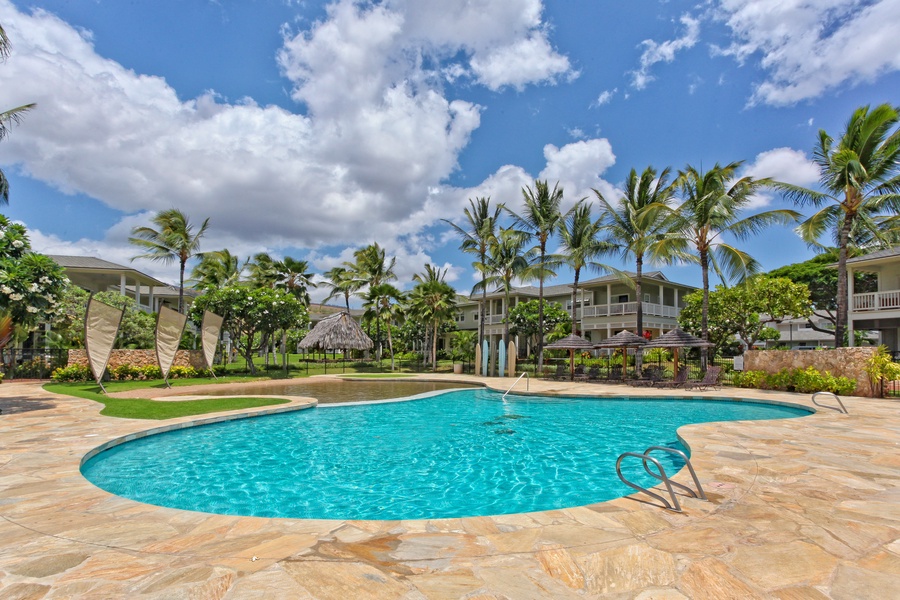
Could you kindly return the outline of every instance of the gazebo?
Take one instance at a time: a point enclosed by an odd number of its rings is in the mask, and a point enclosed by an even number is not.
[[[568,349],[570,352],[570,378],[574,381],[574,354],[575,350],[594,350],[594,344],[580,336],[571,333],[571,335],[544,346],[544,349]]]
[[[627,330],[624,330],[616,334],[597,343],[594,347],[599,349],[608,348],[623,348],[622,380],[625,381],[627,370],[627,348],[637,348],[645,346],[648,343],[646,339]]]
[[[715,345],[685,332],[681,328],[676,328],[647,343],[645,348],[672,348],[674,353],[673,375],[677,377],[678,371],[678,352],[679,348],[688,347],[709,347]]]
[[[299,343],[299,347],[306,349],[317,348],[324,350],[331,348],[362,350],[370,349],[374,346],[374,342],[368,336],[346,311],[342,311],[329,316],[321,320]]]

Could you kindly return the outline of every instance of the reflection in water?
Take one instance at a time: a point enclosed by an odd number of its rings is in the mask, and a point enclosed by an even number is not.
[[[282,385],[252,386],[242,387],[237,392],[234,388],[228,389],[204,391],[207,395],[234,395],[238,393],[249,396],[258,395],[286,395],[309,396],[317,399],[322,404],[365,401],[401,398],[432,391],[478,387],[460,383],[450,383],[415,381],[352,381],[335,379],[310,381],[287,381]]]

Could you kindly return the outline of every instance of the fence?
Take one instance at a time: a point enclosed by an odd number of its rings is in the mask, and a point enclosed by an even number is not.
[[[52,372],[57,368],[66,366],[68,358],[68,351],[64,349],[37,349],[33,348],[19,349],[12,349],[6,348],[0,351],[0,370],[5,380],[20,379],[49,379]]]

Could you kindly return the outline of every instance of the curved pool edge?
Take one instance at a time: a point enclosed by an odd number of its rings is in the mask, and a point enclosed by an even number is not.
[[[852,598],[853,586],[868,585],[893,596],[897,577],[880,557],[894,555],[899,521],[890,497],[898,491],[896,459],[890,457],[900,433],[897,401],[848,398],[849,416],[825,411],[810,418],[757,422],[752,428],[691,425],[687,437],[703,458],[701,478],[727,482],[729,486],[716,490],[716,511],[707,513],[695,502],[686,502],[686,513],[676,517],[626,498],[581,508],[490,518],[392,522],[326,522],[283,519],[233,518],[154,507],[110,496],[77,477],[77,457],[88,442],[85,434],[121,435],[144,423],[98,416],[92,402],[62,397],[24,384],[4,384],[0,391],[47,407],[34,414],[3,414],[0,421],[6,447],[0,449],[0,471],[8,484],[0,490],[0,514],[6,535],[0,539],[0,566],[8,575],[0,584],[0,593],[27,583],[63,595],[77,579],[82,593],[123,597],[144,586],[157,585],[171,596],[196,595],[215,586],[239,597],[278,588],[314,595],[337,591],[335,576],[344,585],[372,585],[375,580],[385,592],[435,594],[445,584],[464,585],[464,592],[542,598],[564,598],[606,593],[595,585],[609,580],[620,593],[704,594],[697,582],[713,582],[752,595],[769,597],[786,588]],[[62,552],[90,558],[62,573],[37,574],[26,578],[14,572],[26,557],[57,556]],[[191,580],[169,578],[175,562],[199,575]],[[808,566],[801,581],[789,569],[795,558]],[[753,463],[734,457],[732,447],[746,449],[756,456]],[[849,455],[858,457],[850,480],[842,462]],[[805,401],[783,393],[789,403]],[[630,559],[643,561],[635,571]],[[839,540],[855,541],[852,548]]]

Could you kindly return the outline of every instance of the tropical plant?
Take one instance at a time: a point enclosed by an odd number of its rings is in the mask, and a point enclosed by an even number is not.
[[[453,320],[456,313],[456,291],[443,280],[447,272],[427,265],[425,275],[418,276],[417,283],[407,297],[408,315],[425,323],[431,327],[431,341],[432,345],[431,358],[433,371],[437,369],[437,340],[439,331],[442,324]]]
[[[168,264],[177,263],[179,267],[179,291],[178,312],[184,313],[184,276],[186,264],[192,257],[199,254],[200,242],[208,227],[209,219],[205,219],[196,234],[187,216],[180,210],[173,208],[157,213],[151,220],[156,229],[146,226],[134,227],[131,232],[133,237],[129,237],[129,242],[145,250],[144,254],[137,255],[131,259],[144,258]]]
[[[451,354],[454,361],[461,362],[469,362],[473,361],[476,353],[477,337],[477,331],[469,330],[461,330],[453,333],[451,340]]]
[[[835,318],[835,343],[837,347],[843,346],[848,319],[848,274],[847,269],[848,249],[855,243],[854,238],[891,242],[884,236],[892,234],[892,228],[883,228],[881,217],[888,216],[888,222],[894,222],[900,210],[900,131],[897,127],[900,117],[899,109],[888,104],[883,104],[872,109],[867,105],[855,110],[837,142],[824,130],[820,130],[818,141],[813,153],[813,159],[820,171],[821,192],[787,184],[778,185],[789,198],[801,205],[812,205],[819,210],[801,223],[797,229],[803,240],[812,246],[818,246],[821,237],[830,233],[837,242],[838,258],[837,308]]]
[[[204,253],[200,261],[194,268],[188,281],[200,290],[216,289],[234,284],[239,281],[244,267],[240,265],[238,257],[231,254],[228,249]]]
[[[589,268],[602,272],[611,272],[622,275],[618,270],[597,261],[601,256],[612,252],[613,248],[609,243],[600,239],[600,222],[592,219],[592,204],[583,200],[577,203],[566,215],[559,227],[559,234],[562,242],[559,254],[553,258],[561,264],[565,264],[573,270],[571,326],[573,335],[579,332],[577,320],[578,300],[578,286],[582,269]]]
[[[378,358],[381,359],[382,352],[380,330],[381,323],[385,325],[389,350],[391,357],[391,371],[394,371],[394,356],[391,323],[395,313],[395,305],[402,299],[403,295],[401,291],[389,283],[382,283],[374,286],[370,286],[365,296],[363,305],[366,310],[364,318],[377,320],[379,333],[378,337],[379,345]]]
[[[676,183],[683,203],[674,210],[672,232],[659,244],[654,245],[653,252],[656,258],[677,259],[700,263],[703,296],[700,337],[708,342],[708,318],[709,268],[713,268],[723,282],[740,280],[759,271],[759,263],[747,253],[725,242],[723,238],[727,233],[741,241],[773,224],[784,224],[796,221],[800,214],[795,211],[784,209],[766,211],[744,217],[743,213],[762,189],[775,185],[771,179],[755,179],[748,176],[737,178],[737,172],[743,163],[738,161],[722,166],[717,163],[709,170],[704,172],[689,165],[679,173]],[[701,362],[705,369],[707,349],[701,348]]]
[[[354,252],[354,263],[345,263],[345,266],[351,269],[360,283],[360,288],[367,286],[373,286],[396,280],[394,269],[396,262],[396,256],[387,261],[386,251],[376,242]]]
[[[558,229],[564,217],[561,208],[563,197],[563,190],[556,184],[551,191],[547,181],[535,180],[533,188],[527,187],[523,188],[524,208],[521,215],[509,211],[514,219],[515,226],[537,242],[538,255],[533,267],[535,276],[539,283],[538,310],[538,331],[544,331],[544,282],[548,276],[553,277],[557,274],[553,270],[555,262],[548,260],[547,244]],[[537,367],[540,372],[543,365],[543,336],[537,339]]]
[[[248,264],[249,276],[249,281],[253,287],[274,289],[279,277],[276,260],[267,252],[261,252],[254,255]]]
[[[509,310],[508,316],[514,333],[525,339],[530,339],[536,344],[547,336],[561,323],[570,321],[570,314],[556,302],[543,301],[543,311],[539,306],[539,300],[530,300],[523,302],[519,302]],[[542,313],[543,321],[538,317]]]
[[[525,249],[528,240],[527,236],[512,228],[503,228],[489,245],[486,268],[487,275],[475,287],[473,291],[483,290],[487,286],[494,286],[496,291],[503,291],[505,300],[504,304],[506,315],[504,333],[504,344],[508,343],[510,323],[508,316],[510,305],[510,294],[515,280],[523,281],[532,280],[534,276],[531,260],[535,254],[535,249]]]
[[[474,200],[469,199],[470,207],[464,210],[468,228],[464,229],[451,221],[442,219],[448,224],[461,236],[460,250],[466,253],[475,255],[478,259],[471,264],[482,275],[482,279],[480,288],[482,297],[479,309],[479,341],[484,339],[484,332],[486,313],[486,303],[487,287],[485,280],[489,274],[489,270],[487,262],[489,247],[496,239],[500,216],[504,207],[501,203],[492,209],[490,205],[490,197],[478,197]]]
[[[635,169],[630,170],[623,193],[614,204],[606,200],[599,190],[593,190],[601,204],[600,228],[605,232],[605,241],[625,258],[632,255],[635,260],[635,275],[633,279],[637,301],[636,316],[637,323],[636,334],[643,336],[643,326],[642,277],[644,260],[654,244],[660,241],[672,222],[672,214],[668,209],[668,204],[674,192],[674,185],[668,182],[670,169],[666,168],[658,175],[653,166],[648,166],[639,177]]]
[[[893,361],[891,354],[886,346],[880,345],[867,361],[864,368],[869,380],[872,395],[880,397],[883,393],[883,383],[900,380],[900,364]]]
[[[28,111],[35,108],[36,104],[31,103],[0,112],[0,141],[10,134],[12,126],[20,123],[23,115]],[[5,60],[9,56],[11,48],[10,42],[2,26],[0,26],[0,60]],[[9,201],[9,184],[7,179],[2,170],[0,170],[0,201],[6,205]]]
[[[349,300],[351,295],[355,293],[360,287],[358,280],[354,276],[352,270],[344,266],[335,266],[324,274],[325,279],[321,285],[327,286],[331,290],[322,302],[325,303],[339,295],[344,297],[346,309],[349,313],[350,307]]]
[[[307,261],[295,259],[289,256],[285,256],[284,259],[275,263],[275,268],[278,278],[275,285],[276,288],[285,290],[299,300],[308,307],[310,303],[309,288],[314,288],[318,286],[312,280],[314,274],[309,271],[309,265]]]

